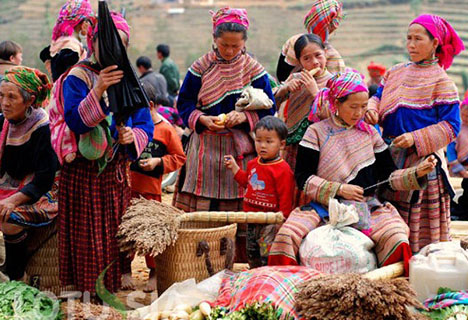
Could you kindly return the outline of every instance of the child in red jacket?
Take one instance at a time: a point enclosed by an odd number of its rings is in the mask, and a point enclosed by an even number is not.
[[[255,212],[274,212],[281,211],[286,219],[293,208],[293,195],[295,187],[294,175],[289,165],[280,157],[280,152],[286,144],[287,128],[283,121],[272,116],[268,116],[261,119],[255,127],[255,146],[258,157],[250,161],[247,166],[247,171],[241,170],[232,155],[225,156],[225,164],[227,168],[231,169],[235,176],[235,180],[247,189],[243,201],[243,210]],[[276,230],[275,225],[264,226],[249,223],[247,241],[247,253],[250,267],[254,268],[267,264],[268,248],[274,238]]]

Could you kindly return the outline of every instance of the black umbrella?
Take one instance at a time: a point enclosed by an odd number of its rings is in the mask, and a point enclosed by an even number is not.
[[[98,19],[99,64],[104,68],[113,65],[117,65],[120,70],[124,71],[124,76],[120,83],[113,85],[107,89],[108,97],[111,110],[114,114],[117,124],[123,123],[137,108],[149,107],[149,102],[147,97],[128,58],[125,46],[123,44],[117,29],[114,23],[106,1],[99,0]]]

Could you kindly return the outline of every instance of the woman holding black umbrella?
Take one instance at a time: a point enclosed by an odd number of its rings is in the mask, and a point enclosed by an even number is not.
[[[117,260],[107,273],[105,284],[107,289],[114,293],[120,288],[122,275],[130,272],[130,262],[120,254],[115,235],[130,198],[129,175],[129,159],[137,159],[152,135],[153,125],[148,107],[136,109],[124,117],[120,114],[116,122],[116,108],[109,96],[109,87],[125,82],[128,75],[121,67],[114,66],[102,67],[100,51],[103,47],[98,38],[98,26],[93,31],[89,41],[94,53],[91,58],[79,63],[70,71],[63,84],[64,116],[66,124],[77,139],[77,158],[70,163],[64,163],[61,175],[59,195],[59,212],[60,278],[63,285],[75,285],[78,291],[95,293],[96,279],[106,266]],[[112,19],[123,44],[127,47],[130,36],[128,25],[122,15],[112,14]],[[100,11],[100,24],[107,27],[109,23],[104,21]],[[99,36],[103,33],[100,29]]]

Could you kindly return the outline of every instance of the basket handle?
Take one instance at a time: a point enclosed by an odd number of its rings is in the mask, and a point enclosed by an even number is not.
[[[220,252],[221,256],[226,255],[225,265],[225,269],[227,269],[232,270],[234,262],[234,251],[235,253],[234,246],[234,241],[225,237],[222,237],[220,241]]]
[[[200,257],[204,255],[205,255],[205,263],[207,268],[208,274],[209,272],[210,277],[214,275],[215,274],[213,269],[209,253],[210,253],[210,248],[208,243],[204,240],[198,243],[196,255],[198,256],[196,257]]]

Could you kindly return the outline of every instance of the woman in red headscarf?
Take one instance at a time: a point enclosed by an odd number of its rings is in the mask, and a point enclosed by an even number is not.
[[[455,84],[447,75],[446,71],[450,66],[455,56],[464,49],[463,42],[448,22],[439,16],[425,14],[418,17],[410,24],[407,34],[407,48],[411,61],[394,66],[386,74],[376,94],[369,102],[369,109],[366,114],[366,120],[371,124],[379,123],[383,129],[383,135],[391,150],[396,165],[400,168],[407,168],[421,162],[430,155],[436,155],[439,164],[428,176],[427,186],[424,190],[405,192],[400,191],[386,192],[381,196],[393,203],[411,229],[410,242],[413,252],[419,252],[421,248],[430,243],[449,240],[450,216],[450,197],[454,193],[448,179],[446,163],[443,150],[458,134],[460,126],[459,98]]]

